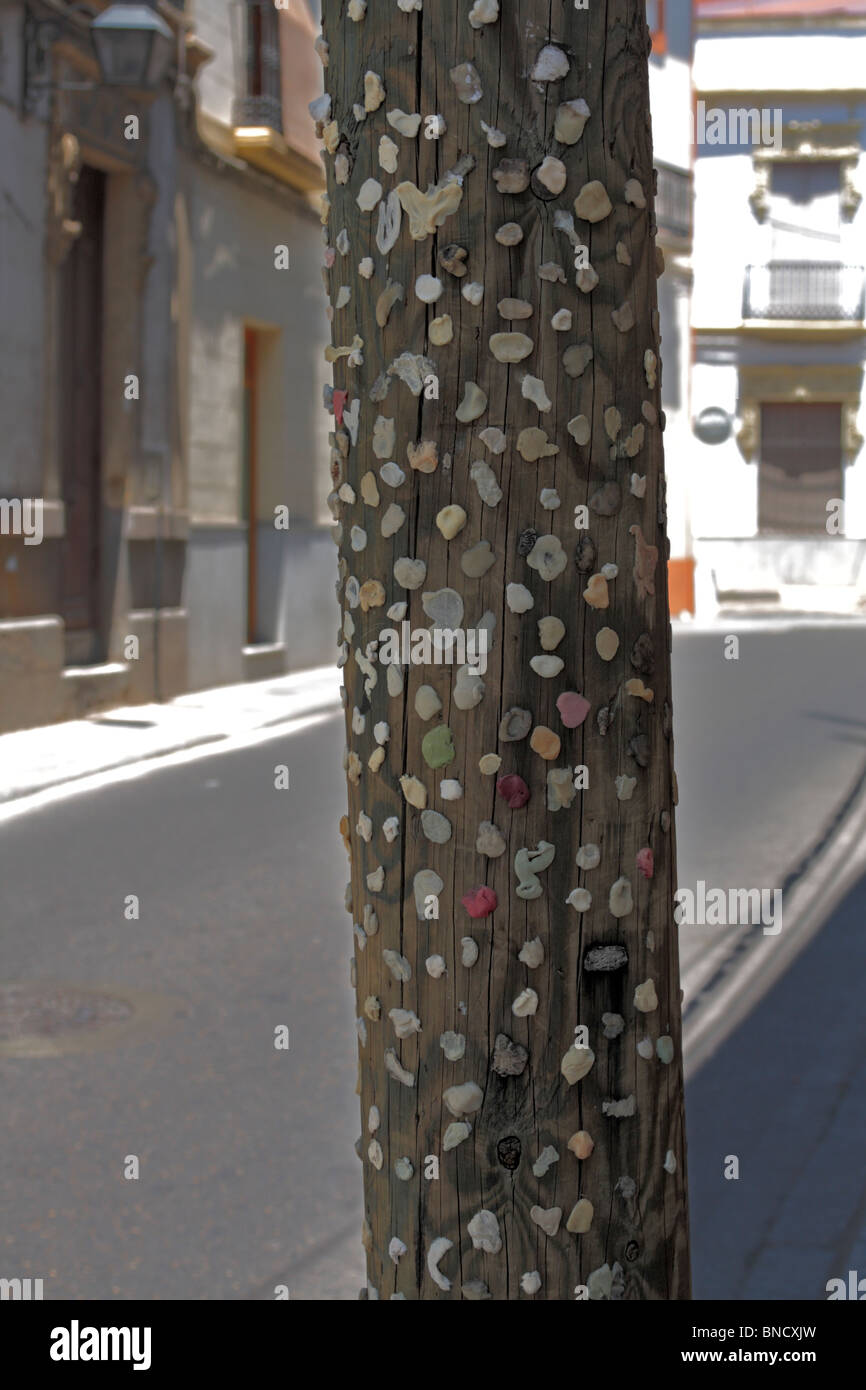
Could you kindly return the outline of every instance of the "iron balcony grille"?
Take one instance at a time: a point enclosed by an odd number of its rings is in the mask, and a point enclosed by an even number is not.
[[[692,216],[692,181],[691,174],[659,163],[657,167],[657,187],[655,201],[655,215],[658,228],[673,236],[687,238],[691,236]]]
[[[776,261],[762,265],[746,267],[743,300],[743,319],[810,321],[858,321],[864,319],[864,267],[834,262]]]
[[[233,108],[233,124],[240,127],[267,127],[282,134],[282,105],[280,97],[272,94],[260,94],[236,99]]]

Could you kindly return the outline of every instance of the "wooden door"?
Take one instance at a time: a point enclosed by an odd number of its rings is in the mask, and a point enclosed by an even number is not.
[[[758,518],[760,533],[826,534],[827,501],[843,496],[842,426],[841,403],[764,403],[761,408],[761,434],[758,482]]]
[[[102,296],[105,174],[83,165],[76,189],[73,215],[83,228],[62,266],[60,310],[60,442],[66,522],[61,579],[60,609],[67,629],[67,662],[93,661],[99,658],[99,608],[101,489]]]

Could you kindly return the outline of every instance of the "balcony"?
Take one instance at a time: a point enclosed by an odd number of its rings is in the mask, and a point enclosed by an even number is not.
[[[287,9],[271,0],[231,0],[235,21],[235,86],[237,94],[233,104],[230,152],[258,170],[311,198],[316,206],[324,185],[324,173],[307,103],[321,92],[321,65],[312,45],[318,29],[304,1],[299,0]]]
[[[243,71],[238,87],[243,94],[234,100],[233,123],[238,128],[264,128],[282,134],[282,89],[281,78],[279,14],[271,0],[245,0],[242,16],[244,46]]]
[[[853,324],[862,322],[864,315],[864,267],[834,262],[774,261],[763,265],[746,267],[743,295],[742,315],[744,320],[759,320],[766,323],[782,321],[793,324]]]

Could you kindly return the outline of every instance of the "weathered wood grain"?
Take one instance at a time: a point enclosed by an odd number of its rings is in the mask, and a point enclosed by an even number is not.
[[[361,404],[357,446],[335,422],[335,488],[349,482],[357,500],[339,503],[342,606],[354,624],[344,670],[350,767],[351,920],[362,924],[365,905],[376,911],[379,930],[354,946],[358,1012],[367,1036],[358,1047],[369,1297],[522,1299],[521,1276],[538,1271],[541,1299],[571,1299],[587,1283],[591,1297],[654,1299],[689,1297],[678,963],[673,911],[675,868],[664,491],[659,387],[647,385],[644,351],[658,352],[646,27],[641,0],[593,0],[585,12],[562,0],[503,0],[497,22],[472,29],[469,0],[425,0],[423,11],[402,12],[394,0],[371,0],[362,22],[351,21],[345,0],[324,0],[323,32],[331,50],[324,80],[351,172],[342,186],[328,154],[328,248],[344,229],[350,245],[325,275],[332,303],[344,284],[352,297],[332,318],[335,346],[363,338],[363,365],[334,364],[334,385]],[[454,670],[446,665],[403,667],[404,692],[390,697],[383,665],[368,696],[356,656],[390,626],[387,607],[404,600],[413,630],[429,626],[421,594],[447,586],[463,595],[467,629],[492,611],[496,626],[481,703],[467,712],[453,703]],[[359,211],[356,192],[372,176],[387,193],[405,179],[424,191],[472,155],[460,207],[433,236],[412,241],[404,213],[399,240],[386,258],[375,247],[376,214]],[[553,220],[591,179],[606,186],[614,211],[600,222],[573,224],[600,280],[589,294],[576,288],[573,246]],[[534,169],[548,153],[565,162],[568,184],[556,198],[538,186],[503,196],[492,176],[502,159],[526,159]],[[395,492],[379,479],[379,507],[362,502],[361,477],[382,465],[370,447],[377,415],[392,417],[405,481]],[[394,379],[383,402],[370,400],[375,381],[404,350],[434,361],[439,398],[425,400]],[[445,1088],[472,1080],[484,1091],[468,1140],[445,1153]],[[561,755],[548,764],[523,741],[499,742],[500,719],[514,705],[561,736]],[[430,807],[448,816],[454,831],[446,845],[429,843],[399,788],[404,773],[422,780]],[[548,584],[528,564],[519,539],[529,528],[558,537],[568,556],[566,569]],[[535,901],[516,897],[515,854],[546,839],[557,851]],[[551,613],[565,624],[560,675],[544,680],[529,667],[540,647],[536,621]],[[512,812],[477,764],[489,752],[530,785],[530,802]],[[589,786],[556,813],[547,810],[546,777],[550,767],[589,770]],[[401,137],[385,120],[393,108],[444,117],[448,130],[438,139]],[[569,147],[553,140],[556,107],[580,96],[592,112],[581,139]],[[596,1062],[584,1079],[569,1087],[559,1068],[579,1026],[586,1026]],[[431,772],[421,755],[422,736],[440,721],[452,729],[457,757],[445,768]],[[533,338],[533,355],[511,367],[493,359],[488,338],[513,328]],[[442,878],[438,920],[418,920],[412,879],[423,868]],[[560,82],[534,83],[528,73],[548,41],[567,54],[571,70]],[[530,464],[515,449],[519,431],[539,424],[559,448],[555,456]],[[499,1033],[528,1050],[523,1074],[500,1077],[490,1065]],[[621,442],[643,421],[646,441],[633,459],[611,446],[603,415],[611,405],[622,413]],[[606,480],[620,485],[620,505],[576,530],[574,509],[588,504]],[[503,1245],[496,1254],[473,1248],[467,1224],[482,1209],[495,1214]],[[636,583],[634,525],[659,552],[651,596]],[[586,950],[603,942],[623,945],[628,965],[611,973],[586,970]],[[504,495],[496,508],[483,504],[468,471],[479,458],[493,467]],[[564,728],[554,701],[566,690],[582,692],[593,707],[580,728]],[[481,538],[490,541],[496,563],[480,580],[462,574],[459,556]],[[365,611],[348,603],[345,580],[381,580],[386,604]],[[466,61],[477,69],[484,95],[472,106],[459,102],[449,72]],[[582,597],[589,576],[616,564],[607,611],[592,609]],[[487,411],[468,427],[454,418],[468,380],[487,392]],[[419,439],[436,440],[440,462],[433,474],[411,471],[405,449]],[[473,922],[460,898],[484,883],[498,894],[495,914]],[[428,568],[421,590],[403,591],[392,574],[400,556],[422,559]],[[489,860],[475,850],[478,825],[492,820],[507,839],[507,853]],[[468,513],[465,529],[448,543],[434,524],[439,509],[455,501]],[[580,379],[565,374],[562,352],[580,342],[592,344],[593,359]],[[367,70],[382,77],[386,102],[358,122]],[[610,886],[623,875],[630,881],[635,907],[620,919],[608,910]],[[466,248],[468,273],[461,281],[440,268],[438,253],[454,242]],[[393,1007],[416,1011],[423,1030],[400,1042],[387,1015]],[[454,1243],[440,1262],[451,1289],[438,1287],[426,1265],[429,1248],[439,1236]],[[375,305],[389,278],[405,288],[383,329],[376,324]],[[423,725],[413,703],[423,683],[437,689],[443,712]],[[543,415],[520,391],[526,373],[542,378],[553,406]],[[421,304],[413,290],[420,274],[440,275],[445,289],[436,306]],[[429,345],[428,323],[443,312],[454,319],[454,341],[440,348]],[[392,500],[404,507],[407,522],[390,540],[380,536],[381,515]],[[530,301],[532,318],[510,325],[496,309],[505,296]],[[593,1202],[589,1231],[571,1235],[565,1224],[579,1197]],[[529,1215],[534,1206],[563,1209],[559,1232],[548,1237]],[[505,602],[509,582],[527,586],[535,607],[517,616]],[[391,726],[384,763],[376,772],[367,767],[380,720]],[[594,640],[601,627],[613,627],[621,642],[612,662],[600,659]],[[400,147],[396,175],[378,166],[379,139],[386,134]],[[465,1035],[465,1057],[449,1063],[439,1044],[446,1029]],[[411,980],[398,984],[382,961],[387,948],[411,963]],[[634,989],[651,978],[659,1006],[645,1015],[634,1007]],[[539,995],[535,1016],[516,1017],[511,1004],[527,985]],[[593,1134],[594,1153],[579,1161],[566,1145],[580,1128]],[[478,437],[490,425],[506,431],[506,452],[494,457]],[[591,421],[591,443],[578,447],[565,427],[579,413]],[[517,959],[522,945],[538,936],[545,961],[531,970]],[[589,842],[601,847],[599,867],[578,871],[575,852]],[[409,1088],[384,1070],[388,1047],[416,1080]],[[588,534],[597,552],[590,572],[576,567],[577,543]],[[493,235],[508,220],[520,224],[524,240],[506,248]],[[592,892],[592,908],[580,915],[565,900],[578,885]],[[549,1143],[560,1159],[539,1179],[531,1166]],[[484,302],[474,308],[459,293],[468,280],[484,283]],[[566,284],[541,280],[537,267],[550,260],[563,266]],[[645,210],[625,202],[628,179],[636,179],[647,197]],[[602,1106],[632,1096],[635,1114],[613,1119]],[[442,801],[441,778],[459,778],[463,799]],[[635,326],[620,333],[610,314],[630,304]],[[549,320],[562,307],[574,314],[570,332],[556,332]],[[562,505],[549,512],[538,501],[541,488],[557,488]],[[461,938],[478,942],[477,964],[461,965]],[[507,144],[492,149],[480,121],[502,129]],[[625,690],[633,677],[653,690],[652,704]],[[631,799],[618,800],[615,778],[637,779]],[[655,876],[640,873],[635,855],[650,847]],[[432,979],[424,960],[442,954],[448,972]],[[620,1035],[605,1037],[605,1013],[623,1017]],[[673,1040],[669,1065],[654,1051],[660,1035]],[[354,525],[367,531],[366,549],[356,553],[350,539]],[[401,834],[388,844],[381,825],[397,815]],[[384,867],[383,891],[370,892],[366,876]],[[369,844],[356,829],[362,811],[373,820]],[[630,492],[631,473],[647,477],[645,497]],[[401,1181],[393,1165],[409,1156],[414,1175]],[[408,1248],[397,1264],[388,1255],[393,1236]],[[381,1170],[367,1156],[374,1138],[383,1148]],[[364,1013],[370,996],[382,1004],[378,1020]],[[372,279],[357,274],[366,255],[375,263]],[[375,1135],[367,1129],[371,1105],[381,1113]],[[425,1157],[438,1159],[438,1177],[425,1176]],[[632,655],[641,635],[652,662]],[[365,715],[363,732],[353,732],[353,710]],[[646,1036],[654,1048],[647,1060],[636,1049]]]

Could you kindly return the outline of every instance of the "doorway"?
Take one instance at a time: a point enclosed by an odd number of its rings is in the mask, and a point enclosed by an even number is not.
[[[106,175],[85,164],[81,169],[75,191],[72,216],[82,227],[61,268],[59,341],[60,431],[61,476],[65,513],[65,535],[62,548],[60,609],[65,626],[66,665],[92,664],[101,659],[100,607],[101,449],[103,264]]]
[[[259,334],[252,328],[244,327],[243,448],[241,491],[241,518],[246,528],[246,604],[245,625],[247,645],[255,645],[258,640],[258,464],[258,446],[260,351]]]
[[[814,403],[787,402],[761,404],[760,453],[758,473],[758,526],[760,534],[826,535],[827,504],[830,499],[841,499],[843,495],[842,409],[841,403]]]

